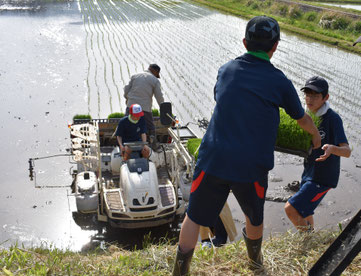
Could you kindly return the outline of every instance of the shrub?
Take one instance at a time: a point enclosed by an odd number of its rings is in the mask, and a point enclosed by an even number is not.
[[[329,14],[324,14],[321,18],[318,24],[323,28],[326,29],[331,29],[332,25],[332,24],[335,20],[335,15]]]
[[[361,31],[361,21],[357,21],[356,23],[355,21],[354,28],[354,29],[356,33],[360,33]]]
[[[108,117],[108,119],[115,118],[121,118],[125,116],[125,115],[122,111],[121,113],[117,112],[115,113],[111,113]]]
[[[92,119],[91,115],[87,114],[77,114],[73,117],[73,121],[78,119],[79,120],[81,119],[86,120],[90,120]]]
[[[272,3],[272,1],[268,0],[266,1],[261,2],[261,6],[264,7],[271,7]]]
[[[315,21],[315,18],[316,20],[318,14],[317,13],[317,12],[312,11],[310,12],[305,13],[304,17],[307,21],[311,22]]]
[[[292,19],[300,19],[302,16],[302,12],[299,7],[295,6],[292,6],[289,10],[289,17]]]
[[[336,17],[334,21],[332,21],[331,25],[332,29],[339,30],[345,30],[350,25],[351,21],[350,19],[343,17]]]
[[[250,6],[255,2],[252,0],[248,1],[247,0],[246,6]]]
[[[282,16],[286,16],[288,12],[288,6],[286,5],[281,5],[279,8],[279,14]]]
[[[255,10],[259,8],[258,3],[253,3],[250,7],[251,9]]]

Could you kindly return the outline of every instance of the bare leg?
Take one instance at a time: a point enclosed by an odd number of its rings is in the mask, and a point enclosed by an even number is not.
[[[252,240],[256,240],[260,238],[262,238],[263,234],[263,222],[261,225],[257,226],[253,226],[251,223],[250,219],[246,216],[245,215],[246,219],[246,229],[247,237]]]
[[[306,231],[309,230],[309,224],[311,224],[313,228],[313,217],[311,216],[307,217],[306,219],[302,217],[296,209],[288,202],[285,205],[285,211],[287,215],[290,220],[298,230],[302,231]]]
[[[186,216],[182,224],[179,240],[179,247],[181,251],[181,252],[185,253],[195,248],[198,238],[199,231],[200,225],[197,224],[190,219],[186,213]]]

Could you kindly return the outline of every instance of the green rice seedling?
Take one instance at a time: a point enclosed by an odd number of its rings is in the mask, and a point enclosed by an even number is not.
[[[201,143],[202,139],[198,138],[192,138],[187,141],[187,149],[189,153],[194,157],[196,161],[198,157],[199,147]]]
[[[153,117],[159,117],[160,115],[159,110],[157,109],[152,109],[152,113]]]
[[[312,138],[310,134],[302,129],[297,123],[297,121],[291,118],[285,111],[285,110],[280,108],[280,122],[277,135],[276,146],[287,149],[303,151],[304,152],[308,152],[312,144]],[[320,125],[321,119],[312,114],[310,114],[314,122],[317,127]]]
[[[115,118],[121,118],[125,116],[126,115],[122,112],[114,112],[116,113],[111,113],[108,117],[108,119]]]
[[[90,114],[77,114],[73,117],[73,121],[77,119],[89,120],[93,119],[92,118]]]

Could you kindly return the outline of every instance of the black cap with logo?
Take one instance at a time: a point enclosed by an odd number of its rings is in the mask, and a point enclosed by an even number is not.
[[[319,76],[313,76],[307,80],[305,86],[300,89],[303,91],[306,89],[309,89],[318,93],[322,93],[323,95],[327,95],[328,93],[329,85],[328,87],[328,82],[323,78]]]

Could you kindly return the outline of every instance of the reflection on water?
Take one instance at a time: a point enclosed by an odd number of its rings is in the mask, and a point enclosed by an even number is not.
[[[245,51],[241,42],[244,35],[246,20],[220,13],[182,1],[142,0],[114,1],[81,0],[77,1],[0,1],[0,31],[2,35],[0,51],[0,128],[2,136],[0,160],[3,172],[0,188],[0,245],[5,246],[20,238],[26,244],[38,244],[44,241],[55,244],[59,247],[77,250],[90,240],[98,242],[104,238],[108,242],[108,232],[95,230],[84,231],[74,222],[69,205],[72,201],[66,189],[35,189],[28,179],[28,158],[63,153],[69,146],[69,136],[67,125],[75,114],[91,113],[92,117],[107,117],[111,112],[124,111],[123,86],[128,82],[131,75],[144,69],[151,63],[157,62],[161,67],[161,82],[166,99],[173,103],[173,111],[183,124],[201,117],[210,118],[214,106],[213,91],[218,68],[230,59],[238,56]],[[342,116],[348,137],[354,147],[358,147],[361,141],[360,125],[361,105],[361,57],[283,33],[279,47],[271,62],[280,67],[299,89],[311,75],[321,75],[330,82],[331,106]],[[72,166],[64,159],[37,165],[39,185],[65,186],[70,184],[71,179],[67,173]],[[127,237],[126,233],[120,231],[116,236]],[[32,12],[26,12],[27,7],[31,7]],[[1,244],[8,239],[6,245]]]

